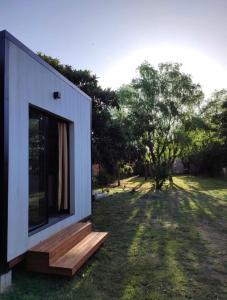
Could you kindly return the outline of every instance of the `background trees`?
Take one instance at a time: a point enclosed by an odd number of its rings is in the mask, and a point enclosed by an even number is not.
[[[88,95],[91,97],[92,101],[92,162],[102,165],[110,174],[115,172],[116,157],[117,153],[120,153],[118,149],[120,147],[119,144],[122,140],[121,128],[113,118],[111,113],[111,109],[119,107],[118,98],[114,90],[108,89],[104,89],[99,86],[97,76],[88,70],[78,70],[69,65],[62,65],[59,60],[38,52],[40,57],[50,64],[58,71],[77,86]],[[118,139],[118,144],[116,140],[116,139]]]
[[[212,176],[217,176],[221,174],[222,168],[227,166],[227,91],[223,89],[224,90],[216,91],[211,95],[211,97],[204,102],[204,106],[201,110],[201,119],[204,125],[196,130],[192,131],[191,135],[192,139],[191,140],[190,149],[188,157],[190,161],[197,165],[197,173],[204,174]]]
[[[128,168],[136,174],[144,175],[146,179],[150,178],[154,180],[156,189],[160,189],[167,178],[171,181],[173,164],[176,158],[181,158],[184,163],[186,169],[190,172],[213,175],[219,175],[223,167],[227,166],[227,90],[215,91],[209,99],[205,99],[200,85],[194,83],[190,75],[181,72],[181,65],[177,63],[162,63],[156,69],[146,61],[138,67],[138,76],[128,85],[123,86],[117,91],[101,88],[96,75],[87,70],[77,70],[68,65],[62,65],[58,59],[39,53],[40,56],[92,98],[92,163],[98,163],[105,174],[101,174],[100,178],[104,184],[117,179],[119,185],[122,174]]]

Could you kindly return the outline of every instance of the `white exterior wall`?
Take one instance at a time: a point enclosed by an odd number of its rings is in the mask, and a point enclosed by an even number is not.
[[[9,41],[9,170],[8,219],[8,261],[27,251],[28,249],[57,231],[72,223],[83,219],[91,214],[91,168],[90,123],[91,103],[90,98],[72,86],[33,58],[27,53],[13,43]],[[70,154],[71,158],[70,167],[70,205],[75,214],[33,235],[28,236],[29,181],[29,142],[28,138],[29,130],[29,103],[72,121],[73,123],[70,127]],[[53,91],[59,91],[61,94],[61,100],[53,100]]]

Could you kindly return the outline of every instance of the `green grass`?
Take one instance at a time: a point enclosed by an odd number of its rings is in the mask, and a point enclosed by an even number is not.
[[[182,176],[174,178],[174,187],[157,193],[152,191],[152,184],[143,182],[142,178],[132,178],[122,181],[122,188],[111,188],[109,197],[95,201],[94,205],[93,222],[95,229],[109,232],[109,237],[105,244],[72,279],[68,279],[36,274],[28,274],[21,268],[15,269],[13,279],[13,288],[0,299],[30,299],[80,299],[105,300],[118,299],[151,299],[158,300],[175,299],[201,299],[227,299],[227,182],[220,180]],[[138,192],[130,191],[137,186]]]

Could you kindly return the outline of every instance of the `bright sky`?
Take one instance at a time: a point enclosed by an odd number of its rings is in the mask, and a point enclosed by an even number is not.
[[[69,64],[76,68],[89,69],[98,75],[102,86],[107,87],[118,88],[121,84],[128,83],[136,75],[135,71],[138,65],[145,60],[156,66],[159,62],[174,61],[183,63],[183,70],[192,74],[194,80],[202,84],[204,90],[207,96],[215,89],[227,88],[227,0],[107,0],[0,0],[0,29],[6,29],[34,51],[41,51],[48,55],[59,58],[62,63]]]

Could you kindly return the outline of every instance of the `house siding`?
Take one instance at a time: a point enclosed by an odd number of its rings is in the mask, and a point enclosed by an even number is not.
[[[0,202],[0,274],[7,272],[8,268],[7,259],[7,237],[8,227],[7,229],[8,221],[8,157],[8,145],[9,113],[8,90],[8,42],[5,38],[4,32],[1,32],[0,35],[0,176],[1,180],[0,185],[0,193],[1,197]]]
[[[72,223],[87,217],[91,214],[91,152],[90,125],[91,102],[89,98],[62,78],[62,77],[41,63],[28,53],[13,43],[9,41],[9,159],[9,179],[8,184],[9,188],[8,203],[9,210],[8,215],[8,262],[23,253],[36,244],[61,229]],[[28,236],[29,180],[28,173],[29,175],[29,141],[28,137],[29,127],[29,105],[34,105],[71,121],[70,128],[70,192],[71,216],[35,234]],[[52,95],[54,91],[59,91],[61,94],[61,100],[54,100]]]

